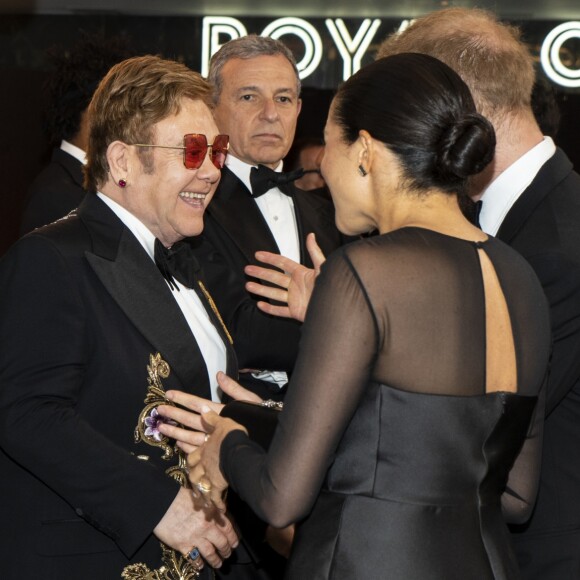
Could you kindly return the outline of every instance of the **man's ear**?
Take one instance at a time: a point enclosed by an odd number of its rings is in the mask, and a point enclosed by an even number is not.
[[[120,180],[124,180],[126,183],[130,182],[131,164],[129,146],[120,141],[114,141],[107,147],[107,160],[112,181],[118,184]]]

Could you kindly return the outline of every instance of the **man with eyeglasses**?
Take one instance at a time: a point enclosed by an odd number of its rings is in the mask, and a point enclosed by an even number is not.
[[[261,578],[227,514],[208,508],[183,485],[187,478],[182,455],[159,432],[158,404],[165,402],[164,390],[179,389],[218,401],[216,372],[238,375],[230,337],[184,238],[201,233],[205,209],[215,192],[227,152],[229,138],[218,131],[211,112],[211,87],[199,74],[176,62],[149,56],[126,60],[110,70],[91,100],[88,160],[85,177],[90,192],[73,215],[28,234],[16,243],[0,262],[0,512],[8,530],[0,545],[0,575],[4,578],[60,580],[167,577],[246,580]]]

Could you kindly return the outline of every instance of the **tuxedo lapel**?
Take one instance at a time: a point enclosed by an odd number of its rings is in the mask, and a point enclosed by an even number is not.
[[[207,210],[224,232],[240,250],[248,262],[255,263],[255,252],[262,250],[276,253],[280,251],[268,226],[262,214],[251,195],[245,186],[228,168],[224,166],[220,184]]]
[[[572,164],[561,150],[557,149],[556,153],[544,164],[532,182],[520,196],[505,217],[497,233],[497,237],[506,243],[510,244],[539,205],[566,176],[573,170]]]
[[[133,235],[100,199],[94,196],[88,196],[89,204],[83,204],[79,210],[79,216],[86,224],[89,230],[99,234],[94,236],[93,252],[85,252],[87,260],[107,290],[134,325],[170,365],[171,370],[184,386],[196,388],[196,394],[208,398],[210,394],[207,368],[196,341],[167,284],[154,263]]]

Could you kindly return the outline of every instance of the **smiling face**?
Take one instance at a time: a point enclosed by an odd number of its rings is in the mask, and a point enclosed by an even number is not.
[[[221,72],[222,82],[222,90],[214,113],[217,124],[221,132],[230,135],[230,152],[242,161],[253,165],[262,164],[274,168],[287,153],[293,141],[301,102],[297,93],[297,80],[293,67],[283,55],[269,56],[265,55],[247,59],[232,59],[225,63]]]
[[[221,175],[220,170],[216,168],[207,154],[200,168],[196,170],[187,169],[183,162],[183,150],[177,149],[148,148],[144,149],[128,145],[127,151],[129,171],[126,180],[129,185],[120,192],[122,198],[118,201],[142,222],[167,247],[184,238],[201,234],[203,227],[203,214],[215,191]],[[218,131],[209,108],[200,100],[184,99],[178,114],[167,117],[155,125],[151,144],[178,147],[183,147],[183,136],[188,133],[200,133],[206,135],[208,143],[212,143]],[[141,159],[143,154],[151,156],[152,168],[144,166]]]

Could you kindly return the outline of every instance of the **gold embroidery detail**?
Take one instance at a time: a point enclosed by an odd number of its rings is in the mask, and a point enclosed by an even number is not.
[[[231,345],[233,345],[233,340],[228,330],[214,301],[209,292],[201,281],[198,280],[198,284],[204,295],[208,301],[212,310],[217,317]]]
[[[199,571],[191,563],[188,558],[169,548],[163,544],[161,544],[163,554],[162,555],[163,565],[159,569],[151,571],[144,563],[132,564],[124,568],[121,577],[124,580],[197,580],[199,577]]]
[[[176,444],[172,445],[167,437],[159,434],[159,439],[155,438],[154,434],[147,433],[148,427],[146,419],[151,417],[154,410],[160,405],[176,406],[167,399],[161,380],[168,378],[170,374],[170,368],[167,362],[161,358],[161,354],[149,355],[147,396],[144,401],[146,405],[139,415],[138,422],[134,434],[135,443],[143,442],[153,446],[160,447],[164,453],[161,459],[168,460],[177,457],[177,465],[170,466],[165,473],[176,480],[181,486],[190,488],[187,472],[186,454]],[[163,566],[153,571],[144,563],[137,563],[126,566],[120,575],[123,580],[195,580],[199,578],[200,572],[190,559],[161,542]]]

